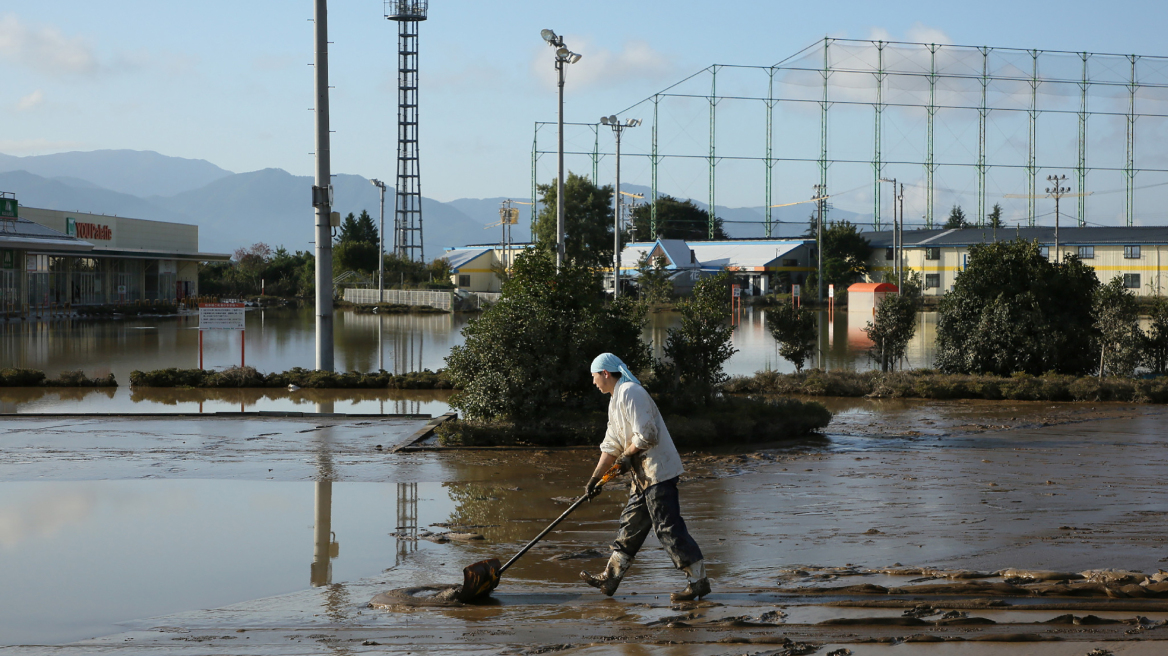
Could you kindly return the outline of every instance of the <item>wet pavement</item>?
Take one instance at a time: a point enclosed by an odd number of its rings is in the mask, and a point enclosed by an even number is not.
[[[487,557],[507,558],[564,509],[590,471],[596,454],[588,449],[415,451],[389,455],[385,448],[417,428],[422,420],[343,417],[159,418],[6,418],[0,434],[0,550],[12,570],[0,592],[0,645],[0,654],[52,653],[315,654],[400,653],[743,654],[1000,654],[1164,654],[1168,600],[1115,584],[1073,588],[993,574],[1008,567],[1074,573],[1107,567],[1154,574],[1168,562],[1168,491],[1162,483],[1168,460],[1161,407],[1078,404],[830,400],[836,418],[823,437],[758,449],[686,454],[687,476],[681,487],[684,515],[706,556],[715,591],[705,603],[671,607],[667,594],[685,585],[652,536],[613,600],[579,583],[579,569],[601,569],[625,493],[609,489],[505,573],[492,605],[456,608],[369,608],[371,598],[394,588],[458,582],[463,566]],[[484,539],[439,541],[444,531],[480,533]],[[990,578],[945,579],[955,570],[977,570]]]

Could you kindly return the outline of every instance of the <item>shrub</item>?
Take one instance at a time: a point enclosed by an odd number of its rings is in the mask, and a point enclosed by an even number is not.
[[[1122,277],[1118,276],[1096,290],[1093,303],[1094,326],[1098,332],[1099,364],[1100,378],[1106,373],[1121,376],[1132,376],[1142,357],[1145,338],[1139,327],[1139,310],[1135,294],[1124,287]]]
[[[783,303],[767,311],[766,321],[768,329],[779,346],[779,355],[795,364],[796,372],[801,372],[805,362],[815,351],[818,334],[818,326],[817,315],[814,311],[795,306],[789,303]]]
[[[936,366],[947,373],[984,373],[1006,375],[1019,371],[1037,375],[1050,371],[1078,375],[1095,371],[1093,340],[1097,332],[1093,325],[1092,300],[1099,283],[1094,271],[1072,255],[1058,265],[1040,255],[1037,243],[1017,239],[1012,241],[980,244],[970,247],[967,269],[958,275],[953,291],[943,297],[938,309]]]
[[[598,353],[611,352],[622,358],[634,372],[645,368],[649,360],[648,351],[639,338],[645,315],[638,305],[626,299],[606,305],[597,273],[569,258],[557,273],[552,255],[544,250],[529,250],[515,260],[512,276],[503,286],[501,299],[464,328],[465,344],[453,348],[447,359],[447,374],[459,391],[449,402],[471,419],[527,420],[566,408],[603,408],[603,400],[590,381],[589,365]]]
[[[660,378],[673,403],[688,404],[708,404],[713,398],[719,385],[728,379],[721,366],[737,351],[731,345],[733,327],[727,323],[731,315],[729,299],[729,273],[724,271],[716,275],[700,279],[694,286],[692,296],[676,305],[681,316],[681,326],[668,331],[664,352],[668,359],[668,363],[659,363]]]

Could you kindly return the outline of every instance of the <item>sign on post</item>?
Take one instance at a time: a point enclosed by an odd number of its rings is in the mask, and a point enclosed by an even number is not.
[[[237,330],[241,332],[241,367],[245,366],[245,305],[241,303],[200,303],[199,308],[199,368],[203,369],[203,330]]]
[[[829,283],[828,288],[828,297],[830,298],[834,298],[834,285]]]
[[[0,218],[7,218],[14,219],[18,218],[18,201],[14,198],[0,198]]]
[[[797,303],[801,307],[801,284],[792,284],[792,301],[793,305]]]

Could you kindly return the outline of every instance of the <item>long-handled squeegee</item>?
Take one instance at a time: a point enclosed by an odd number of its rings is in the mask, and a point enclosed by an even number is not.
[[[500,561],[494,558],[478,562],[464,568],[464,582],[456,596],[459,601],[468,602],[476,600],[487,595],[498,586],[502,574],[522,556],[558,525],[562,521],[590,497],[582,495],[545,529],[504,564],[500,565]],[[597,490],[621,474],[619,465],[613,465],[603,476],[597,486]]]

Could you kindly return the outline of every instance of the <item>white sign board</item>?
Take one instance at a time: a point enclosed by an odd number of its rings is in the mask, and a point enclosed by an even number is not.
[[[737,298],[741,297],[741,294],[742,290],[740,286],[736,285],[735,284],[732,288],[734,297]]]
[[[792,284],[792,296],[796,298],[800,297],[801,293],[801,285],[797,284]]]
[[[834,298],[834,285],[829,283],[828,288],[828,297],[830,298]]]
[[[199,305],[199,330],[244,330],[244,319],[245,307],[243,303],[207,303]]]

